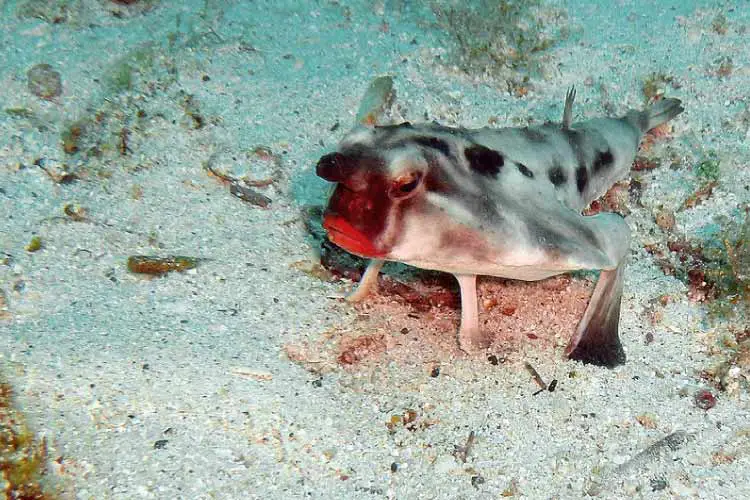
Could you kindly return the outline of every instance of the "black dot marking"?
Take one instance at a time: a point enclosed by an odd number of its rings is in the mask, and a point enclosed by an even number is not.
[[[533,173],[529,168],[524,165],[518,162],[517,167],[520,173],[529,178],[534,178],[534,174]]]
[[[405,129],[412,129],[413,127],[410,122],[401,122],[403,123],[388,125],[376,126],[375,129],[378,133],[379,140],[387,141],[397,135]]]
[[[597,172],[603,168],[611,166],[614,162],[614,158],[610,150],[607,150],[602,152],[598,152],[594,160],[593,165],[593,172]]]
[[[585,165],[580,165],[576,171],[576,182],[578,191],[582,194],[587,186],[588,180],[588,172]]]
[[[502,155],[496,151],[478,144],[475,144],[468,147],[464,150],[464,154],[469,164],[470,168],[480,174],[488,176],[496,177],[504,163],[504,159]]]
[[[548,172],[548,176],[550,180],[556,188],[563,184],[567,182],[567,177],[564,170],[560,166],[556,166],[551,168]]]
[[[583,134],[576,130],[572,129],[564,129],[563,132],[573,153],[574,154],[579,165],[585,165],[587,161],[585,150],[585,138]]]
[[[416,143],[424,147],[430,148],[439,151],[445,155],[450,157],[451,153],[449,144],[445,141],[436,137],[423,136],[419,136],[411,139]]]

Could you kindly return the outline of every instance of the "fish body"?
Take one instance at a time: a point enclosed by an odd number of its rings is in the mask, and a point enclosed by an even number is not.
[[[323,219],[330,240],[351,253],[373,260],[353,298],[362,299],[374,284],[383,261],[389,260],[454,274],[460,284],[462,313],[458,344],[467,352],[488,346],[491,337],[479,328],[476,294],[477,274],[532,281],[575,270],[594,269],[603,270],[588,307],[566,351],[568,357],[611,367],[625,361],[618,330],[624,264],[629,248],[630,230],[622,217],[608,212],[586,217],[580,212],[612,185],[627,176],[644,133],[678,115],[683,109],[678,99],[665,99],[644,110],[634,110],[619,118],[600,118],[572,124],[573,90],[567,96],[562,123],[525,128],[492,128],[470,129],[446,127],[437,124],[372,126],[357,126],[341,142],[336,152],[323,156],[316,166],[317,175],[336,184]]]

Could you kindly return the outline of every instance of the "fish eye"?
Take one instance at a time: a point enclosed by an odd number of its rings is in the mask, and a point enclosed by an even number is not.
[[[417,187],[419,180],[416,178],[411,181],[405,184],[400,185],[398,189],[402,193],[406,194],[411,192],[412,191]]]
[[[412,195],[420,184],[422,179],[422,172],[410,172],[401,176],[394,180],[389,190],[389,196],[393,199],[406,199]]]

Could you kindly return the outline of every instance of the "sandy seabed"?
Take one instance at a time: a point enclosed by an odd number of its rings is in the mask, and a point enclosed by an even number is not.
[[[671,230],[690,236],[704,233],[720,218],[736,220],[750,199],[748,156],[750,67],[746,45],[750,12],[744,2],[555,2],[548,7],[566,11],[567,37],[546,51],[542,70],[512,92],[498,76],[468,76],[450,64],[450,45],[429,9],[404,2],[121,2],[83,1],[0,2],[0,210],[1,372],[34,434],[46,442],[48,491],[62,498],[98,499],[175,498],[584,498],[750,498],[747,364],[730,367],[723,392],[704,373],[724,360],[723,341],[744,327],[730,321],[711,321],[684,282],[665,274],[648,247],[666,239],[653,214],[665,209],[675,213]],[[592,277],[587,274],[530,284],[485,279],[480,287],[483,322],[500,333],[489,354],[468,357],[455,346],[456,311],[443,307],[415,310],[398,297],[382,294],[356,308],[338,299],[352,284],[329,278],[317,265],[320,242],[308,232],[303,207],[323,205],[329,188],[313,174],[316,160],[333,147],[353,122],[364,89],[377,75],[392,75],[398,92],[397,113],[409,121],[436,120],[451,126],[512,126],[560,119],[566,88],[578,87],[577,119],[642,107],[644,80],[662,73],[668,95],[682,99],[686,110],[649,151],[656,168],[638,173],[644,190],[625,218],[634,232],[620,327],[629,362],[612,370],[565,361],[561,353],[590,293]],[[129,272],[126,262],[133,255],[188,256],[199,260],[196,268],[153,279]],[[701,202],[683,209],[698,187],[692,166],[715,150],[722,164],[716,187]],[[263,197],[246,202],[231,194],[227,183],[207,172],[207,164],[233,176],[249,173]],[[717,404],[707,411],[695,402],[701,390],[713,391]],[[556,388],[540,392],[526,364]],[[42,80],[29,84],[29,69],[41,63]]]

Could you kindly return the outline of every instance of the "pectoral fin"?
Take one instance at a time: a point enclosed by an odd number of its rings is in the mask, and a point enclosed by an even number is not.
[[[582,269],[601,269],[600,277],[588,305],[572,339],[566,349],[566,354],[569,358],[602,366],[613,367],[625,362],[625,354],[619,340],[618,330],[624,275],[625,262],[628,254],[630,238],[628,225],[619,215],[608,213],[603,213],[595,216],[585,217],[581,216],[569,222],[570,231],[578,227],[577,233],[582,237],[562,239],[557,247],[560,250],[563,264],[569,266],[569,270]]]
[[[482,349],[486,349],[490,345],[492,338],[489,334],[483,333],[479,325],[478,306],[476,283],[477,275],[463,274],[456,274],[455,276],[459,284],[461,299],[461,321],[458,335],[459,347],[465,352],[472,353]]]
[[[349,302],[358,302],[364,299],[373,291],[377,288],[378,278],[379,273],[384,264],[384,260],[372,259],[368,265],[356,289],[345,298]]]
[[[613,270],[602,270],[599,280],[582,319],[565,352],[568,358],[602,366],[612,367],[625,363],[626,356],[619,339],[619,321],[624,275],[625,259]]]

